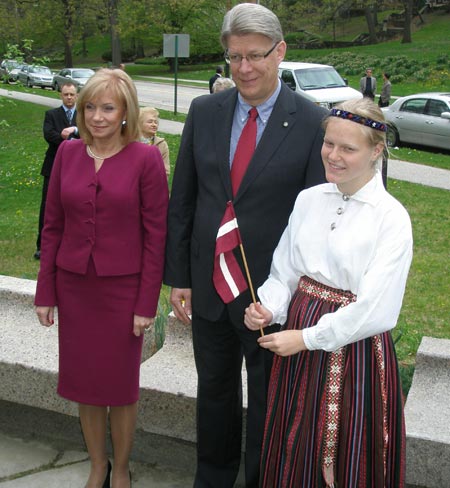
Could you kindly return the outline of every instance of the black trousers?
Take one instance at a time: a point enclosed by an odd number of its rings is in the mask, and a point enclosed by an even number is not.
[[[41,235],[44,224],[45,208],[46,201],[50,177],[44,176],[43,178],[43,182],[40,208],[38,228],[38,234],[36,244],[36,249],[39,250],[41,249]]]
[[[198,376],[197,419],[197,469],[194,484],[194,488],[232,488],[236,480],[240,465],[242,441],[242,384],[241,375],[242,361],[244,356],[248,378],[248,399],[245,453],[246,488],[257,488],[259,484],[259,466],[265,419],[267,390],[273,356],[271,352],[263,349],[256,343],[260,333],[248,330],[243,323],[233,324],[226,313],[219,322],[212,322],[194,315],[192,323],[194,352]]]

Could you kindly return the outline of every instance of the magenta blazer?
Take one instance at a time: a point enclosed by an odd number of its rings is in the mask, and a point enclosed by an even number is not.
[[[70,140],[62,143],[58,150],[51,176],[47,199],[42,241],[41,259],[35,301],[36,306],[57,306],[57,297],[55,280],[57,267],[79,274],[85,274],[91,255],[99,276],[115,276],[141,273],[139,294],[136,301],[135,314],[148,317],[155,317],[162,279],[167,226],[168,186],[163,162],[158,147],[132,142],[116,155],[105,160],[99,171],[95,172],[93,159],[87,155],[83,140]]]

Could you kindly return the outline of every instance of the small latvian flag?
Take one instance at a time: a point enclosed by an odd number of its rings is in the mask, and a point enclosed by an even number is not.
[[[216,237],[215,259],[214,264],[213,279],[214,285],[218,294],[225,303],[230,303],[240,294],[248,288],[247,282],[237,261],[232,250],[241,245],[242,242],[232,202],[228,201],[227,206]]]

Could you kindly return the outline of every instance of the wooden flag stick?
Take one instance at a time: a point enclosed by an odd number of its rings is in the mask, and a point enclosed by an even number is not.
[[[240,244],[240,249],[246,274],[249,287],[252,298],[253,303],[256,304],[256,298],[250,274],[242,242]],[[260,328],[260,332],[261,336],[264,336],[263,328],[261,326]]]

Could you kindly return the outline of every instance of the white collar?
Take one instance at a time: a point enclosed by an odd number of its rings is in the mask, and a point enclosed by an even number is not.
[[[349,197],[349,198],[363,203],[367,203],[373,206],[376,206],[386,191],[383,182],[381,173],[377,169],[372,179],[368,182],[360,189],[354,194]],[[338,194],[344,197],[344,195],[339,189],[335,183],[325,185],[324,193],[329,193]]]

